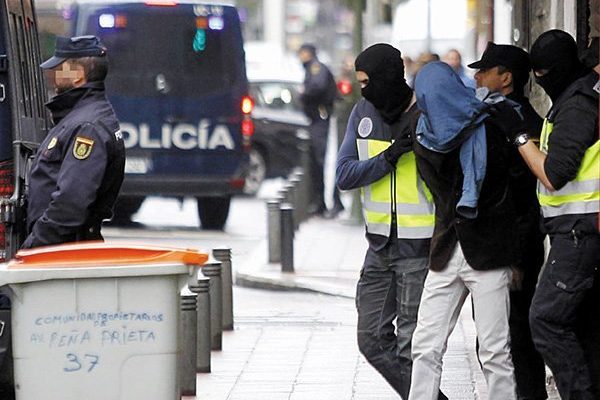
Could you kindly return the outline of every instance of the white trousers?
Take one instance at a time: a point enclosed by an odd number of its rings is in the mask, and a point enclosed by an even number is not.
[[[510,267],[485,271],[476,271],[467,264],[461,248],[458,244],[446,269],[440,272],[429,271],[425,284],[419,308],[417,325],[412,342],[412,379],[409,400],[437,400],[442,370],[442,359],[447,347],[447,340],[455,326],[466,297],[470,292],[473,302],[475,323],[480,346],[479,355],[489,392],[488,400],[516,400],[516,389],[509,339],[509,286],[511,278]]]

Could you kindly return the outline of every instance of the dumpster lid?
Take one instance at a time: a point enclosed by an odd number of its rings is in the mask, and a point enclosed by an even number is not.
[[[168,264],[203,265],[207,260],[209,255],[197,250],[133,244],[123,244],[99,242],[81,242],[83,243],[66,244],[51,246],[46,246],[28,250],[21,250],[16,254],[15,258],[9,262],[8,269],[41,269],[58,267],[62,268],[121,267],[125,265]]]

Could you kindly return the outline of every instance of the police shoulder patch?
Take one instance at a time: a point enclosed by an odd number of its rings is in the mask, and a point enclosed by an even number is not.
[[[310,67],[310,71],[312,75],[316,75],[320,73],[321,68],[320,64],[317,62],[313,62]]]
[[[89,157],[90,153],[91,154],[94,143],[94,140],[85,137],[77,136],[74,143],[73,151],[73,155],[76,159],[83,160]]]

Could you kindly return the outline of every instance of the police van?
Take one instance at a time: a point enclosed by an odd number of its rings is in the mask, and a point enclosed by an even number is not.
[[[45,137],[48,127],[47,116],[44,106],[46,99],[42,73],[39,65],[41,61],[35,12],[31,0],[0,1],[0,263],[13,257],[26,236],[26,206],[27,178],[29,167],[41,140]],[[10,301],[0,293],[0,399],[14,399],[12,372],[10,314]]]
[[[197,197],[200,222],[204,229],[222,229],[227,219],[231,196],[243,192],[247,170],[253,124],[250,118],[253,102],[249,96],[240,20],[236,8],[230,5],[167,0],[151,0],[144,2],[88,1],[77,2],[68,14],[72,24],[72,35],[96,34],[108,49],[110,70],[106,83],[108,96],[117,114],[127,151],[126,176],[116,208],[116,218],[127,219],[136,211],[146,195]]]
[[[12,1],[0,2],[0,183],[0,261],[12,258],[26,236],[26,209],[27,177],[31,162],[40,143],[46,135],[49,126],[44,103],[47,101],[42,72],[39,66],[41,61],[35,13],[31,0],[18,0]]]

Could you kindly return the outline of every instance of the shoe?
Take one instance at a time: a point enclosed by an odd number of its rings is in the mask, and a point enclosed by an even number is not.
[[[307,207],[307,214],[310,216],[323,216],[327,213],[327,209],[325,205],[318,205],[312,204]]]
[[[334,208],[325,212],[324,217],[324,218],[329,219],[334,219],[345,209],[342,207],[334,207]]]

